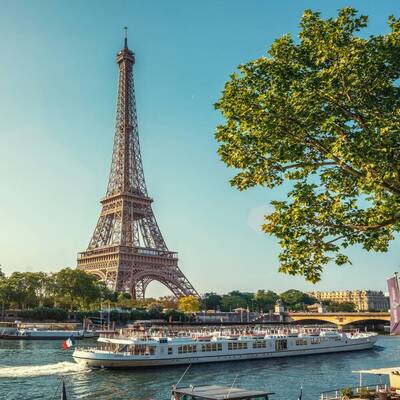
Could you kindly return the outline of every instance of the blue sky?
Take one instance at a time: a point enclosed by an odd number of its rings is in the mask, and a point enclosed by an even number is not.
[[[348,251],[354,265],[347,267],[329,266],[318,286],[311,285],[302,278],[279,274],[277,256],[279,249],[275,239],[257,231],[270,200],[284,197],[283,189],[272,191],[258,188],[241,193],[230,187],[228,181],[234,174],[218,159],[214,131],[221,118],[213,107],[227,79],[239,64],[264,55],[274,39],[286,33],[297,34],[299,20],[305,8],[321,11],[324,17],[333,16],[339,7],[352,6],[371,17],[367,34],[385,33],[388,14],[400,15],[400,4],[394,1],[238,1],[234,0],[172,1],[0,1],[0,263],[5,271],[55,271],[65,266],[75,267],[76,253],[85,250],[96,223],[100,209],[99,199],[104,196],[108,177],[114,131],[117,73],[115,54],[122,46],[123,26],[129,26],[129,45],[136,53],[135,80],[141,144],[145,176],[159,224],[170,249],[179,252],[181,268],[199,292],[212,291],[225,292],[235,289],[251,291],[261,288],[282,291],[293,287],[301,290],[373,288],[385,290],[385,278],[397,268],[400,261],[399,241],[395,241],[387,254],[367,253],[357,247]],[[168,294],[160,285],[152,284],[149,295]]]

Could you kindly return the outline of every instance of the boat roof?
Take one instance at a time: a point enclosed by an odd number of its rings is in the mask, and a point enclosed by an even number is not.
[[[396,374],[400,374],[400,366],[396,367],[390,367],[374,369],[362,370],[352,371],[355,373],[369,374],[378,375],[385,375]]]
[[[269,397],[267,396],[275,393],[270,392],[250,390],[239,388],[231,387],[227,387],[212,385],[208,385],[206,386],[193,386],[182,388],[178,388],[174,389],[174,393],[180,394],[189,395],[193,397],[211,400],[238,399],[246,399],[260,397]]]

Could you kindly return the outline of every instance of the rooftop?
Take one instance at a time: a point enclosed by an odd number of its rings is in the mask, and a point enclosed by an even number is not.
[[[213,400],[236,399],[265,398],[268,398],[268,396],[275,393],[270,392],[249,390],[240,388],[235,388],[219,386],[211,385],[209,386],[192,386],[184,388],[180,388],[174,389],[174,393],[178,394],[189,395],[192,397]]]

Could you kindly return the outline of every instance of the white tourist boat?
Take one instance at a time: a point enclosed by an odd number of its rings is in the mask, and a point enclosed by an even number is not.
[[[120,335],[99,337],[96,348],[76,348],[72,355],[76,362],[88,367],[113,368],[124,368],[173,365],[272,358],[289,356],[318,354],[371,349],[377,340],[377,335],[373,333],[345,333],[329,330],[310,333],[305,332],[284,334],[264,332],[255,332],[237,335],[233,335],[216,332],[206,335],[202,333],[185,336],[128,336]]]

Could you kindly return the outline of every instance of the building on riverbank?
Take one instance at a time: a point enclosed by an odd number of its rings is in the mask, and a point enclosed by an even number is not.
[[[308,292],[309,295],[315,298],[320,302],[325,301],[330,301],[339,304],[346,302],[350,302],[354,303],[357,311],[388,311],[389,307],[388,299],[382,291],[362,290],[355,290],[353,291],[348,290],[344,291],[316,291]]]

